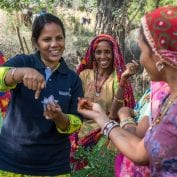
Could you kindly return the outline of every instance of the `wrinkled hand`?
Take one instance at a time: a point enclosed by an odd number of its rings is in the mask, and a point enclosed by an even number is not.
[[[43,114],[46,119],[51,120],[57,120],[60,115],[61,117],[63,113],[61,108],[59,104],[57,103],[51,102],[47,104],[44,111],[44,114]]]
[[[124,72],[123,72],[121,77],[123,77],[127,79],[131,76],[137,73],[139,65],[135,60],[132,60],[132,62],[127,64],[126,63],[126,68]]]
[[[29,89],[31,89],[35,91],[35,99],[38,99],[41,91],[45,86],[46,82],[45,84],[45,79],[43,75],[36,70],[32,68],[25,68],[23,72],[24,73],[23,76],[22,81],[23,79],[23,84]]]
[[[78,112],[84,116],[95,121],[99,124],[99,119],[105,119],[105,120],[109,121],[109,119],[106,115],[104,111],[101,106],[97,103],[95,103],[91,102],[84,98],[78,98],[79,102],[78,100]]]
[[[123,120],[128,118],[126,117],[132,117],[132,119],[135,115],[134,111],[132,111],[134,110],[128,107],[123,107],[119,109],[118,114],[120,121],[124,121]]]

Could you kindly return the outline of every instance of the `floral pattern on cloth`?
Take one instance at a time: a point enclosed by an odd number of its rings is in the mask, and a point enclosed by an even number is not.
[[[122,154],[118,154],[116,157],[115,162],[115,176],[118,177],[149,177],[150,175],[150,171],[148,166],[142,166],[136,165],[130,160]],[[134,111],[136,112],[136,116],[135,119],[138,123],[140,121],[142,117],[146,115],[146,116],[150,116],[150,98],[151,90],[150,88],[146,90],[144,94],[141,98],[137,103],[135,106]]]
[[[169,87],[166,82],[155,82],[151,81],[151,97],[150,95],[151,103],[151,119],[149,120],[151,125],[152,120],[159,114],[160,110],[160,106],[165,97],[169,94],[170,90],[169,91]]]
[[[4,117],[7,110],[8,104],[11,96],[10,91],[6,91],[8,92],[0,92],[0,110],[2,113],[2,117]],[[2,65],[6,60],[6,59],[2,53],[0,51],[0,65]],[[2,120],[1,118],[0,123],[0,128],[1,126]]]
[[[165,6],[159,8],[152,12],[147,13],[142,19],[141,22],[143,29],[144,34],[152,50],[155,54],[155,55],[164,60],[173,67],[177,68],[177,22],[176,24],[177,18],[177,6]]]
[[[147,151],[150,158],[149,159],[150,163],[151,175],[153,177],[176,177],[177,175],[177,123],[177,100],[169,109],[165,115],[162,119],[161,122],[148,131],[147,132],[145,136],[145,146]],[[168,96],[166,96],[162,102],[161,104],[164,104],[163,103]]]

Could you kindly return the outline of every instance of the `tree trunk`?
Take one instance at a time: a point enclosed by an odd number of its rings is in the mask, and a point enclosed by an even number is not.
[[[118,19],[117,15],[122,7],[123,7],[124,3],[125,0],[98,0],[97,3],[97,11],[95,29],[95,34],[97,35],[102,33],[107,34],[109,34],[118,39],[119,42],[123,51],[124,51],[124,47],[125,31],[125,25],[127,13],[119,18]]]
[[[124,0],[98,0],[97,3],[97,13],[96,17],[95,32],[97,34],[104,33],[108,34],[113,35],[114,31],[114,26],[115,26],[114,22],[115,17],[114,13],[119,10],[119,9],[122,5]]]

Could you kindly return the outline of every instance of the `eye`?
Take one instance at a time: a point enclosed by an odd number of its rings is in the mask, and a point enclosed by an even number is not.
[[[109,50],[105,50],[105,54],[110,54],[113,53]]]
[[[95,55],[100,55],[101,54],[101,50],[95,50]]]
[[[64,39],[64,37],[62,36],[57,36],[56,40],[59,41],[65,40]]]
[[[50,38],[43,38],[44,43],[45,42],[48,42],[52,39]]]

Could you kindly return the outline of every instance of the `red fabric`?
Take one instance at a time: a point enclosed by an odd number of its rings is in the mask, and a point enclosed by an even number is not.
[[[94,52],[97,45],[100,41],[104,41],[105,40],[111,42],[113,47],[114,61],[114,67],[116,70],[118,81],[120,81],[122,72],[124,71],[125,67],[125,62],[123,57],[119,46],[117,41],[111,36],[106,34],[100,34],[92,40],[90,45],[87,51],[85,56],[81,62],[81,63],[78,68],[77,71],[78,74],[85,69],[92,69],[96,70],[96,64],[94,56]],[[133,108],[135,103],[134,97],[133,95],[133,91],[130,83],[127,83],[125,86],[124,93],[125,105],[130,107]]]
[[[166,7],[161,7],[153,11],[146,14],[142,19],[142,25],[144,33],[145,36],[154,53],[158,56],[163,59],[169,64],[175,67],[177,67],[177,6],[164,6]]]

